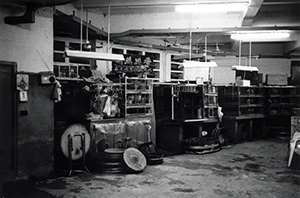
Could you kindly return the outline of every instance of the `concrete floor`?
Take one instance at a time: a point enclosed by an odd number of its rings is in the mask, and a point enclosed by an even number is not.
[[[15,197],[54,198],[92,198],[107,197],[111,198],[130,197],[179,197],[226,198],[300,198],[300,161],[297,155],[290,168],[287,168],[288,144],[288,140],[270,139],[266,139],[225,146],[221,151],[215,153],[202,155],[190,154],[185,154],[170,156],[164,158],[164,163],[160,165],[148,165],[141,174],[128,174],[122,173],[114,174],[91,172],[92,173],[80,172],[75,172],[69,177],[56,177],[40,180],[33,180],[13,185],[7,185],[4,190],[5,198]]]

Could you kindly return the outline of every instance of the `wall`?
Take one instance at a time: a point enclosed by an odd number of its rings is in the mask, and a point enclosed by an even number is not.
[[[40,80],[40,74],[29,73],[29,79],[28,102],[18,102],[17,119],[17,177],[38,176],[47,176],[53,172],[54,155],[54,104],[51,98],[51,96],[53,85],[41,85]],[[27,112],[27,115],[23,113],[20,112]]]
[[[252,58],[251,59],[251,66],[255,66],[259,69],[259,73],[263,73],[263,84],[266,78],[266,74],[287,74],[287,76],[291,76],[291,61],[300,59],[278,58],[274,57],[278,57],[282,54],[284,54],[284,46],[280,43],[272,42],[274,43],[268,42],[270,43],[251,43],[251,52],[249,47],[249,43],[243,43],[241,47],[241,58],[240,58],[242,66],[249,66],[249,55],[251,54]],[[218,63],[218,68],[212,68],[212,72],[213,82],[216,84],[227,84],[235,82],[235,72],[231,70],[231,65],[239,65],[239,57],[233,56],[229,56],[227,57],[216,57],[212,60]],[[260,58],[260,54],[266,55],[274,58],[265,58],[264,57]]]
[[[44,71],[52,71],[53,65],[53,8],[49,7],[39,8],[36,12],[35,19],[35,23],[10,25],[4,23],[4,17],[9,16],[20,16],[24,14],[24,9],[18,9],[21,7],[0,7],[0,47],[0,60],[7,61],[12,61],[17,63],[17,72],[25,73],[29,74],[29,79],[28,102],[23,102],[15,101],[17,108],[17,146],[16,144],[17,167],[15,179],[25,178],[31,176],[48,176],[53,170],[53,139],[54,123],[53,119],[54,109],[54,105],[51,97],[52,85],[41,85],[39,72]]]
[[[10,25],[4,23],[4,17],[9,16],[19,16],[24,14],[23,10],[22,12],[15,9],[3,8],[0,7],[0,19],[1,17],[0,26],[1,31],[0,34],[0,42],[1,46],[0,51],[0,60],[10,61],[14,61],[18,63],[18,71],[34,72],[47,71],[52,71],[53,59],[53,9],[48,7],[43,8],[39,8],[36,12],[35,18],[36,22],[31,24],[24,24]]]
[[[256,59],[252,58],[251,62],[251,66],[254,66],[258,68],[259,72],[263,74],[263,84],[265,81],[266,74],[286,74],[290,77],[290,71],[291,61],[294,59],[280,58],[266,58]],[[235,81],[235,73],[231,68],[232,65],[238,65],[238,58],[232,57],[230,57],[226,58],[220,59],[214,61],[218,64],[218,68],[212,68],[212,72],[213,82],[216,84],[225,84],[234,83]],[[241,65],[249,66],[249,59],[245,57],[241,59]]]

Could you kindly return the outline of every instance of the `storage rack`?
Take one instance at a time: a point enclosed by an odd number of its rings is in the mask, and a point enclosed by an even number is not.
[[[179,120],[185,120],[187,121],[191,119],[216,119],[218,116],[218,98],[217,87],[211,84],[198,85],[194,84],[187,84],[185,85],[176,85],[172,86],[173,99],[172,103],[174,104],[172,110],[172,119]]]
[[[220,100],[219,102],[227,116],[262,116],[264,113],[263,106],[264,108],[264,91],[263,87],[255,86],[220,86],[219,89]]]
[[[153,102],[152,83],[152,79],[147,78],[129,77],[125,76],[127,77],[124,77],[124,102],[123,107],[124,117],[139,116],[148,116],[153,114]]]
[[[73,49],[74,50],[80,50],[80,40],[67,38],[55,37],[54,40],[54,45],[53,60],[54,64],[53,69],[55,76],[61,79],[74,79],[79,80],[79,76],[88,77],[92,76],[91,75],[91,66],[94,62],[89,59],[85,58],[77,58],[67,57],[63,54],[66,52],[64,51],[69,49],[69,47]],[[90,51],[84,48],[81,50],[86,51]]]
[[[219,109],[217,87],[209,83],[207,84],[200,85],[189,83],[185,84],[171,83],[154,83],[154,95],[155,109],[157,124],[157,146],[164,150],[169,150],[176,153],[180,153],[183,151],[182,144],[182,140],[190,138],[202,138],[202,131],[207,131],[209,135],[207,136],[211,136],[214,129],[219,128],[218,107]]]
[[[132,64],[128,63],[125,64],[126,61],[121,62],[119,61],[113,61],[112,64],[112,69],[111,73],[112,75],[116,75],[118,76],[124,74],[127,76],[131,76],[140,77],[138,75],[144,72],[145,72],[145,77],[150,78],[154,81],[158,81],[162,80],[162,67],[161,52],[160,52],[156,50],[142,50],[139,48],[135,48],[116,45],[115,44],[112,48],[112,53],[115,54],[123,54],[125,58],[127,57],[131,57]],[[143,62],[139,63],[133,61],[136,59],[139,60],[144,60],[144,58],[150,58],[152,61],[149,70],[145,71],[145,66]]]
[[[290,124],[291,117],[293,114],[293,108],[300,108],[300,87],[294,86],[265,86],[266,92],[266,118],[267,116],[266,123],[268,128],[272,136],[278,136],[278,135],[282,137],[286,136],[286,138],[290,138],[291,131]]]
[[[183,67],[179,66],[182,64],[180,62],[176,62],[171,60],[170,74],[170,78],[171,82],[173,80],[183,80]]]
[[[228,130],[229,134],[229,141],[235,143],[254,139],[253,136],[260,136],[264,133],[265,129],[264,117],[264,88],[261,86],[219,86],[219,102],[221,107],[224,114],[222,125]]]

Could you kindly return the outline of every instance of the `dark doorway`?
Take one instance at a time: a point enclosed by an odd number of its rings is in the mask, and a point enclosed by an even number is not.
[[[10,62],[0,61],[0,164],[1,178],[1,185],[4,178],[4,182],[10,176],[14,176],[16,167],[15,163],[16,163],[15,159],[16,145],[16,90],[16,74],[17,64],[14,62]],[[0,189],[2,189],[2,185],[1,187],[0,185]]]

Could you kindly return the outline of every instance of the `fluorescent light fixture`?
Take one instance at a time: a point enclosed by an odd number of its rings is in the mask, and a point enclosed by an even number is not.
[[[66,56],[71,57],[82,58],[93,59],[109,61],[123,61],[125,60],[123,55],[117,54],[116,54],[101,53],[97,52],[81,51],[71,50],[65,50]]]
[[[257,67],[248,66],[244,66],[234,65],[230,68],[233,70],[246,71],[251,71],[251,72],[255,71],[259,71]]]
[[[216,62],[210,61],[212,62],[207,62],[191,61],[184,61],[181,65],[186,68],[189,67],[217,67],[217,66]]]
[[[266,32],[262,33],[241,33],[233,34],[231,35],[231,39],[244,41],[245,42],[265,41],[285,41],[290,40],[290,33],[286,32],[271,32],[267,33]]]
[[[175,11],[177,12],[184,13],[198,13],[217,12],[227,12],[231,11],[244,12],[248,9],[248,3],[229,3],[227,4],[204,4],[186,5],[180,5],[175,7]]]

